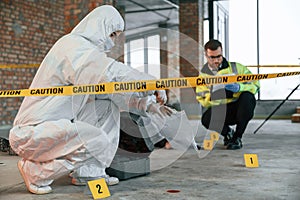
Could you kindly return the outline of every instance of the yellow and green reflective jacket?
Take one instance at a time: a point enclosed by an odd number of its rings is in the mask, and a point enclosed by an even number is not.
[[[226,104],[237,100],[241,93],[247,91],[253,94],[257,93],[260,87],[259,81],[252,81],[250,82],[237,83],[241,86],[239,92],[234,93],[224,89],[224,85],[218,85],[208,86],[204,85],[196,87],[196,97],[197,99],[203,107],[207,108],[218,105],[222,104]],[[223,59],[222,67],[218,71],[216,75],[210,70],[207,64],[204,65],[199,75],[201,77],[210,76],[227,75],[248,74],[252,74],[250,70],[245,66],[239,63],[227,62],[225,58]]]

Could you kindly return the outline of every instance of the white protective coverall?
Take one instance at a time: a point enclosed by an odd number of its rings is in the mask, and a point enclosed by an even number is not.
[[[75,177],[99,177],[105,174],[105,168],[109,167],[118,147],[119,136],[120,110],[126,110],[141,115],[145,115],[149,104],[148,96],[152,95],[154,91],[139,93],[130,93],[98,95],[50,96],[41,97],[37,96],[25,97],[22,103],[11,130],[9,138],[12,149],[24,160],[24,171],[30,183],[40,186],[50,185],[54,179],[68,173],[72,170],[76,170]],[[44,88],[56,86],[94,84],[105,82],[119,82],[133,80],[145,80],[154,79],[154,77],[138,71],[106,56],[105,49],[111,47],[110,34],[116,31],[124,31],[124,21],[116,9],[111,6],[100,6],[91,12],[68,34],[59,39],[50,50],[41,64],[34,78],[30,88]]]

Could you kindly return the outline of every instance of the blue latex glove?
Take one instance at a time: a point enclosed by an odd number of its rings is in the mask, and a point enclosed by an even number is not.
[[[234,84],[229,84],[225,85],[225,89],[227,90],[236,93],[234,92],[239,92],[240,88],[240,85],[237,83],[232,83]]]

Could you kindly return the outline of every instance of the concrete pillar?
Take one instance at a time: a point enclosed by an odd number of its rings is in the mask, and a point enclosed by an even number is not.
[[[162,28],[159,33],[160,33],[160,60],[161,66],[160,70],[161,78],[167,78],[168,76],[168,68],[167,70],[168,62],[168,37],[167,24],[160,24],[160,26],[158,27]]]
[[[161,24],[160,27],[160,50],[161,74],[161,78],[175,78],[179,77],[179,36],[178,27],[176,26],[169,26],[166,24]],[[172,88],[172,89],[167,90],[168,100],[167,104],[174,106],[178,109],[180,109],[178,105],[180,101],[180,89],[176,88]]]

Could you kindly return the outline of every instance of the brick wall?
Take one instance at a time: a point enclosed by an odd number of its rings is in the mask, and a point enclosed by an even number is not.
[[[0,90],[4,90],[28,88],[36,72],[37,67],[25,67],[25,64],[36,64],[40,63],[48,51],[57,40],[63,35],[68,32],[91,10],[98,6],[105,4],[115,4],[114,0],[58,0],[54,1],[42,0],[1,0],[0,3]],[[0,98],[0,125],[12,124],[15,116],[23,98]],[[5,68],[10,64],[17,64],[18,68]]]
[[[19,68],[0,68],[0,89],[3,90],[28,88],[37,69],[36,67],[24,68],[23,64],[33,64],[40,63],[47,52],[52,45],[64,32],[63,26],[64,24],[64,18],[63,14],[64,8],[64,1],[48,1],[26,0],[2,0],[0,3],[0,38],[0,65],[15,64],[20,64]],[[14,118],[20,105],[22,98],[2,98],[0,101],[0,125],[12,124]]]
[[[80,20],[84,18],[90,11],[99,6],[104,5],[114,5],[117,3],[113,0],[88,0],[90,1],[84,0],[64,0],[65,2],[65,7],[64,12],[65,20],[64,27],[65,33],[69,33],[72,29],[74,27],[78,24]]]
[[[185,77],[189,77],[198,76],[201,57],[201,54],[199,49],[202,44],[203,39],[203,35],[201,31],[202,29],[202,16],[203,14],[201,5],[202,5],[201,0],[180,0],[179,19],[179,25],[180,23],[179,29],[181,34],[180,37],[180,75]],[[196,99],[194,94],[194,90],[190,88],[186,89],[181,89],[181,102],[186,103],[196,103]]]

